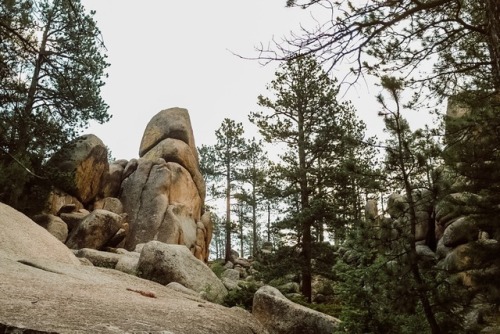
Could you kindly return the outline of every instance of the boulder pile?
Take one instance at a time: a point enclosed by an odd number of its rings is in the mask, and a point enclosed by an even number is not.
[[[199,169],[199,161],[188,111],[182,108],[170,108],[160,112],[151,119],[144,132],[137,159],[108,161],[108,151],[103,142],[94,135],[84,135],[67,144],[48,161],[47,167],[51,172],[52,187],[45,198],[42,210],[33,215],[33,219],[72,249],[89,248],[99,250],[110,248],[124,248],[131,251],[139,244],[155,240],[170,244],[185,245],[198,260],[208,262],[209,246],[212,236],[212,224],[209,212],[204,213],[205,183]]]

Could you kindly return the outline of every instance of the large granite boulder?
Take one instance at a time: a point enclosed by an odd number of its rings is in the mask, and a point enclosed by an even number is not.
[[[162,159],[152,160],[140,158],[137,163],[137,168],[122,182],[121,199],[125,211],[128,215],[130,231],[126,241],[125,248],[131,250],[138,244],[153,240],[157,240],[168,243],[183,244],[194,251],[196,244],[197,221],[200,217],[202,202],[196,186],[192,180],[188,171],[177,163],[167,163]]]
[[[207,301],[197,297],[173,290],[160,284],[110,269],[87,266],[75,266],[47,260],[33,259],[22,263],[5,256],[0,252],[0,333],[164,333],[187,334],[250,334],[267,332],[250,313],[238,308],[227,308]]]
[[[60,151],[56,152],[47,163],[47,167],[50,171],[52,183],[58,188],[75,197],[85,205],[93,201],[100,192],[103,178],[105,174],[109,169],[107,148],[99,138],[94,135],[88,134],[77,138],[62,147]]]
[[[205,293],[207,300],[220,303],[227,294],[225,286],[205,263],[195,258],[185,246],[181,245],[171,245],[156,241],[152,241],[143,246],[141,253],[137,269],[138,276],[165,285],[175,281],[192,290]]]
[[[33,221],[34,221],[45,229],[59,240],[64,243],[68,236],[68,225],[59,217],[49,214],[39,214],[32,217]]]
[[[4,256],[8,256],[16,260],[37,259],[52,260],[63,263],[79,265],[79,261],[69,249],[64,244],[45,229],[34,222],[23,214],[9,206],[0,202],[0,251]],[[4,287],[4,281],[0,285]]]
[[[107,197],[114,197],[118,196],[120,189],[123,173],[126,166],[129,161],[122,159],[120,160],[116,160],[110,163],[108,171],[105,172],[102,181],[101,188],[101,192],[100,196],[104,198]]]
[[[189,145],[181,140],[170,138],[168,138],[163,140],[144,154],[143,158],[154,160],[161,158],[168,162],[174,162],[179,164],[187,170],[191,176],[197,188],[203,202],[205,198],[206,186],[202,175],[199,169],[199,165],[197,155]]]
[[[84,206],[77,198],[66,193],[57,188],[53,188],[49,190],[42,207],[41,212],[54,215],[58,215],[60,210],[64,207],[69,205],[74,206],[74,210],[79,210],[84,208]]]
[[[183,108],[174,107],[161,111],[152,118],[147,125],[140,145],[139,154],[140,157],[144,156],[147,152],[163,140],[169,138],[177,139],[186,143],[192,151],[197,164],[198,162],[198,156],[193,133],[188,110]]]
[[[340,320],[298,304],[292,302],[285,297],[278,289],[267,285],[260,288],[254,295],[252,313],[266,328],[271,334],[329,334],[334,332],[340,323]]]
[[[86,248],[99,249],[103,248],[107,243],[122,227],[124,223],[123,217],[109,211],[99,209],[94,211],[87,215],[83,220],[76,228],[74,228],[68,237],[66,244],[69,248],[76,249]]]

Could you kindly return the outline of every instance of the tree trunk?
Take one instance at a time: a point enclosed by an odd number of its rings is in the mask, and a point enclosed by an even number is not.
[[[494,87],[496,92],[500,92],[500,2],[497,0],[486,0],[487,26],[487,30],[489,34],[488,39],[489,48],[490,52],[490,56],[492,64],[492,72],[494,83]]]
[[[32,138],[30,135],[30,129],[35,126],[32,120],[32,115],[39,84],[41,70],[44,60],[49,31],[52,23],[50,14],[48,20],[44,28],[38,52],[36,55],[33,72],[24,107],[19,110],[20,114],[17,138],[17,142],[15,147],[12,152],[12,156],[24,164],[19,167],[25,167],[20,169],[20,174],[12,182],[10,194],[8,196],[8,204],[19,209],[19,203],[25,189],[24,189],[30,178],[29,172],[24,170],[24,168],[31,169],[31,164],[26,160],[27,153],[30,149],[30,145]]]
[[[397,133],[398,147],[399,165],[403,178],[404,186],[409,208],[410,218],[410,225],[409,252],[410,268],[414,279],[417,285],[417,293],[420,301],[427,321],[431,329],[431,334],[441,334],[441,329],[435,317],[428,297],[427,292],[424,288],[424,282],[422,278],[418,264],[418,257],[416,249],[415,240],[417,220],[415,207],[416,205],[413,197],[410,177],[406,169],[404,158],[404,153],[402,133],[400,123],[399,101],[395,98],[398,110],[395,115]]]
[[[271,242],[270,231],[270,218],[271,214],[270,203],[268,203],[267,208],[268,213],[267,222],[267,241],[270,242]]]
[[[226,167],[227,167],[226,176],[226,224],[225,222],[226,230],[226,234],[225,257],[225,262],[227,262],[231,261],[231,226],[230,213],[231,215],[230,208],[230,198],[231,194],[230,183],[231,178],[230,169],[230,164],[228,163]]]
[[[299,176],[300,198],[301,211],[303,213],[301,221],[302,227],[302,268],[301,272],[302,276],[302,282],[301,293],[307,298],[308,302],[311,302],[312,296],[312,275],[311,271],[312,249],[312,239],[311,228],[313,223],[310,214],[309,194],[307,177],[305,145],[304,120],[304,116],[303,112],[299,110],[298,117],[298,144],[299,166]]]
[[[240,238],[240,257],[244,258],[244,237],[243,218],[243,211],[241,205],[239,205],[239,220]]]

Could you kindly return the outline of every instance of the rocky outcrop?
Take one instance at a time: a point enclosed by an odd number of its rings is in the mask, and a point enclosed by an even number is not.
[[[183,108],[174,107],[161,111],[152,118],[147,125],[140,145],[139,154],[140,157],[144,156],[145,154],[164,139],[171,138],[179,140],[187,144],[191,149],[196,160],[197,165],[198,163],[198,157],[193,133],[188,110]]]
[[[46,230],[18,211],[0,202],[0,251],[4,256],[8,256],[14,260],[24,260],[31,259],[52,260],[61,263],[76,265],[80,263],[74,255],[61,241],[57,239]],[[4,286],[4,282],[0,285]]]
[[[124,247],[129,250],[135,249],[136,245],[153,240],[157,240],[165,243],[185,245],[196,258],[208,263],[209,251],[213,228],[210,213],[203,213],[206,185],[199,168],[199,161],[188,111],[181,108],[170,108],[160,112],[152,118],[146,128],[141,142],[139,159],[107,161],[108,157],[107,149],[100,139],[93,135],[84,135],[67,144],[48,161],[46,166],[51,176],[51,188],[47,192],[43,207],[38,212],[35,207],[32,213],[56,216],[66,223],[69,235],[66,244],[73,249],[86,248],[101,249],[105,247]],[[112,224],[89,224],[89,219],[95,218],[97,210],[105,210],[118,215],[126,214],[127,218],[120,223]],[[64,242],[65,235],[58,237]],[[41,223],[47,228],[49,223]]]
[[[277,289],[270,286],[263,286],[254,294],[252,313],[264,326],[272,334],[329,334],[334,332],[338,327],[340,320],[297,304],[290,301]]]
[[[223,284],[211,270],[201,261],[193,257],[187,248],[182,245],[170,245],[155,241],[151,241],[143,247],[139,261],[137,270],[139,276],[165,285],[172,282],[176,282],[181,284],[188,288],[198,292],[203,292],[208,300],[215,302],[222,302],[223,298],[227,295],[227,291]]]
[[[79,332],[108,333],[158,332],[184,334],[201,334],[268,333],[250,313],[237,308],[230,309],[207,301],[185,288],[181,293],[179,286],[169,287],[112,269],[80,264],[78,259],[67,247],[48,232],[24,215],[0,202],[0,306],[0,332],[13,333],[75,333]],[[119,249],[114,253],[85,249],[74,252],[81,256],[91,258],[94,264],[109,267],[118,266],[123,259],[138,259],[139,254]],[[201,267],[208,268],[200,261],[196,260],[184,246],[172,246],[186,249],[183,257],[198,262]]]
[[[92,202],[100,192],[103,178],[105,174],[109,169],[107,148],[99,138],[90,134],[82,136],[67,144],[59,151],[51,157],[47,164],[47,168],[51,171],[51,179],[55,187],[75,197],[84,204],[88,204]]]
[[[144,154],[143,157],[150,160],[155,160],[160,158],[166,161],[178,163],[188,171],[197,189],[202,201],[204,201],[206,188],[205,182],[199,168],[198,160],[196,156],[197,153],[186,143],[180,140],[171,138],[168,138],[163,140]]]
[[[140,158],[130,160],[123,170],[121,188],[119,197],[123,205],[124,212],[128,213],[129,231],[125,244],[126,249],[133,250],[137,244],[143,243],[153,240],[157,240],[165,243],[186,245],[195,257],[206,262],[208,258],[208,251],[212,233],[212,227],[210,216],[202,217],[205,194],[205,183],[199,169],[198,155],[194,141],[189,115],[186,109],[178,108],[172,108],[160,112],[152,118],[145,130],[140,148]]]
[[[124,211],[128,214],[130,226],[130,233],[124,246],[128,249],[134,249],[137,244],[153,240],[157,240],[168,243],[184,244],[191,249],[195,246],[196,238],[196,220],[199,216],[201,209],[201,200],[195,187],[186,170],[176,163],[167,163],[162,158],[154,161],[140,158],[137,164],[137,169],[133,172],[123,181],[121,200],[124,207]]]
[[[105,210],[95,210],[84,218],[82,222],[74,229],[68,237],[66,244],[69,248],[76,249],[86,248],[99,249],[103,248],[124,225],[124,217]]]

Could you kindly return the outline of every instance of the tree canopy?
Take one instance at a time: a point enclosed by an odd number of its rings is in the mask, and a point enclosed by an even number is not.
[[[355,1],[311,0],[302,1],[288,0],[286,5],[306,8],[313,6],[321,6],[330,13],[330,18],[311,29],[304,28],[270,48],[261,50],[261,59],[288,59],[299,54],[312,54],[332,68],[342,64],[350,64],[355,80],[367,73],[397,75],[404,77],[406,82],[429,88],[431,93],[439,97],[445,97],[464,90],[479,90],[489,93],[500,90],[500,5],[497,0],[455,0]]]
[[[289,200],[291,205],[286,220],[293,222],[292,228],[297,232],[301,253],[302,294],[311,300],[311,287],[313,239],[312,235],[313,225],[317,228],[316,233],[323,234],[322,227],[326,220],[333,226],[335,218],[331,210],[335,207],[328,199],[336,198],[335,187],[339,178],[340,171],[345,167],[343,163],[349,152],[362,145],[364,125],[356,119],[351,104],[337,101],[338,86],[312,57],[304,56],[289,61],[281,65],[268,89],[274,97],[259,96],[258,104],[267,110],[251,113],[250,120],[257,125],[265,140],[271,143],[284,145],[278,162],[272,169],[273,178],[280,181],[281,197]]]
[[[20,1],[2,0],[0,4],[0,74],[0,167],[3,175],[16,174],[15,182],[0,180],[0,200],[15,205],[25,184],[36,174],[43,177],[42,164],[47,157],[64,143],[73,138],[92,120],[105,123],[110,117],[107,112],[108,107],[101,97],[100,93],[107,66],[105,48],[98,28],[91,12],[86,11],[79,0],[50,0],[36,1],[24,0]]]

